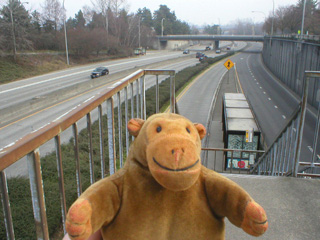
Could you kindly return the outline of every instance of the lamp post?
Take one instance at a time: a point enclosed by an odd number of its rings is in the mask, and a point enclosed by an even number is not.
[[[161,36],[163,36],[164,27],[163,26],[163,20],[165,20],[165,18],[162,18],[161,23]]]
[[[141,45],[141,28],[140,30],[141,26],[141,17],[139,14],[139,26],[138,24],[139,30],[139,49]]]
[[[17,53],[16,46],[16,41],[15,34],[14,25],[13,12],[14,8],[13,10],[14,5],[13,7],[13,2],[11,2],[11,7],[9,3],[9,8],[8,8],[10,12],[11,25],[11,29],[13,42],[13,53],[14,61],[16,61],[16,51]],[[25,3],[26,4],[30,3],[28,2],[20,2],[21,5]]]
[[[272,20],[271,31],[270,44],[271,46],[272,39],[274,28],[274,11],[275,5],[274,7],[275,3],[274,5],[274,0],[273,1],[273,11]]]
[[[64,27],[65,41],[66,51],[67,65],[69,65],[68,49],[67,39],[66,26],[66,11],[64,5],[64,0],[63,1],[64,17]]]
[[[264,12],[260,11],[252,11],[252,13],[260,13],[264,15],[264,20],[266,23],[266,14]],[[264,33],[265,35],[265,32]]]
[[[301,36],[301,40],[304,32],[304,26],[305,12],[306,4],[306,0],[304,0],[303,11],[302,21],[301,30],[301,34],[300,32]]]

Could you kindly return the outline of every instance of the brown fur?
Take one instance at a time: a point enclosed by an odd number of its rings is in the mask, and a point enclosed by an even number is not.
[[[129,132],[136,137],[131,147],[125,166],[114,175],[101,180],[89,187],[71,207],[67,217],[66,228],[72,239],[86,239],[93,233],[100,229],[104,239],[121,240],[153,240],[224,239],[225,234],[224,217],[228,218],[233,224],[250,234],[256,236],[263,234],[267,229],[268,225],[266,215],[263,209],[238,185],[217,173],[202,166],[200,158],[201,140],[206,134],[205,128],[200,124],[194,124],[184,117],[174,114],[157,114],[152,116],[145,122],[140,119],[132,119],[128,124]]]

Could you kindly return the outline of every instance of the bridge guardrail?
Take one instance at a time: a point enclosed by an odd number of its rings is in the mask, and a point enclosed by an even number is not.
[[[122,114],[125,115],[125,121],[127,126],[129,115],[132,118],[136,117],[146,119],[145,75],[156,75],[156,112],[159,112],[159,88],[158,75],[170,75],[170,100],[171,112],[175,112],[175,70],[139,70],[129,76],[107,88],[99,94],[91,98],[86,101],[42,128],[29,134],[6,148],[0,149],[0,186],[2,203],[4,211],[4,222],[8,239],[15,239],[8,190],[7,178],[5,172],[6,168],[18,161],[23,157],[27,156],[28,169],[32,201],[36,230],[37,239],[49,239],[48,225],[47,221],[45,200],[41,167],[40,163],[41,159],[39,147],[54,138],[59,184],[59,191],[61,202],[62,223],[65,234],[65,221],[67,212],[61,149],[61,133],[71,127],[73,131],[74,152],[76,167],[77,193],[79,197],[82,191],[80,166],[79,162],[80,154],[78,139],[78,127],[77,123],[81,118],[86,117],[87,122],[89,153],[90,183],[94,183],[93,153],[92,138],[92,120],[91,113],[94,109],[98,111],[100,148],[101,176],[105,176],[104,142],[102,116],[107,114],[107,122],[109,162],[109,171],[112,175],[116,170],[117,158],[121,167],[123,163],[123,158],[125,151],[122,145],[122,139],[123,131],[125,130],[126,155],[128,154],[129,144],[129,135],[127,129],[123,129],[122,124]],[[114,110],[116,106],[120,106],[124,102],[125,108],[124,113],[121,107],[118,107],[118,143],[116,143],[115,132],[115,114]],[[129,113],[128,99],[131,105],[131,113]],[[106,112],[103,111],[102,104],[106,104]],[[116,104],[113,102],[116,97]],[[117,152],[119,156],[115,156]]]
[[[308,86],[310,78],[320,78],[320,71],[306,71],[305,74],[302,99],[298,107],[292,115],[284,129],[279,134],[263,155],[259,159],[250,172],[262,175],[305,177],[320,177],[319,172],[315,173],[320,164],[316,162],[317,160],[316,152],[317,140],[317,133],[319,133],[319,126],[320,122],[318,113],[317,127],[316,128],[312,159],[308,162],[300,161],[300,157],[306,110],[307,110]]]

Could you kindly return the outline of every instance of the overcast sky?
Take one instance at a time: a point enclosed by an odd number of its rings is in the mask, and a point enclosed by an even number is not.
[[[150,9],[152,13],[159,8],[160,4],[165,5],[172,11],[175,11],[177,18],[190,24],[193,24],[201,26],[205,24],[213,25],[214,24],[219,24],[224,25],[237,20],[238,19],[250,19],[256,22],[263,22],[266,15],[267,17],[272,11],[274,1],[275,9],[276,9],[280,6],[287,6],[292,4],[296,4],[299,0],[236,0],[232,1],[222,0],[126,0],[127,9],[131,12],[135,12],[140,8],[146,8]],[[65,5],[68,17],[72,17],[85,5],[92,6],[91,0],[65,0]],[[25,0],[29,2],[27,9],[40,9],[40,4],[43,4],[44,0]],[[258,11],[253,14],[252,11]]]

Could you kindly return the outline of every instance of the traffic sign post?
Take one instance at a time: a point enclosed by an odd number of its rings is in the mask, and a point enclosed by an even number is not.
[[[224,65],[228,70],[228,79],[227,84],[229,84],[229,71],[234,65],[234,64],[229,58],[224,64]]]

